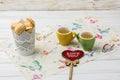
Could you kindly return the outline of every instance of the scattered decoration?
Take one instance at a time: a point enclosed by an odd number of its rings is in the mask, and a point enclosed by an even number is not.
[[[83,25],[78,24],[80,23],[73,22],[73,24],[72,22],[73,26],[72,30],[76,30],[83,27],[81,26]]]
[[[103,29],[98,28],[99,33],[103,35],[108,33],[110,29],[111,28]]]
[[[44,40],[49,36],[53,34],[53,32],[49,32],[49,33],[43,36],[42,39]]]
[[[42,74],[34,74],[32,80],[41,80],[43,76]]]
[[[90,19],[90,23],[93,24],[97,21]]]
[[[35,36],[36,36],[36,40],[39,41],[41,40],[41,37],[39,33],[36,33]]]
[[[74,49],[72,47],[68,46],[67,49],[68,50],[69,50],[73,51]]]
[[[33,71],[37,70],[41,70],[42,67],[40,63],[38,63],[40,62],[36,60],[34,61],[33,61],[31,65],[27,66],[29,65],[20,65],[21,67],[26,68]]]
[[[99,34],[96,34],[96,38],[101,39],[103,38],[103,36]]]
[[[43,53],[44,55],[48,55],[50,52],[46,50],[44,50]]]
[[[63,64],[57,68],[61,69],[66,68],[66,61],[64,60],[59,60],[60,64],[61,63]]]
[[[95,52],[96,51],[92,51],[85,54],[86,55],[89,57],[93,57]]]
[[[85,17],[85,19],[89,19],[93,18],[89,15]]]
[[[117,44],[117,46],[120,46],[120,44]]]
[[[113,38],[109,41],[112,42],[116,42],[120,41],[117,37],[111,37]]]
[[[77,46],[77,48],[80,48],[80,46]]]
[[[104,52],[104,53],[112,51],[114,48],[115,44],[110,45],[112,44],[105,44],[103,47],[102,52]]]

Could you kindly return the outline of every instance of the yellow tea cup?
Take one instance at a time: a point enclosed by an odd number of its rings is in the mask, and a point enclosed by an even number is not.
[[[66,27],[62,27],[60,28],[59,28],[56,34],[57,34],[57,38],[58,38],[60,44],[64,46],[66,46],[75,38],[76,34],[76,33],[71,31],[67,28]]]

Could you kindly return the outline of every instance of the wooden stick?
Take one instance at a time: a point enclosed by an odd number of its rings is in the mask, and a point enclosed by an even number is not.
[[[71,63],[70,66],[69,78],[69,80],[72,80],[73,70],[73,63]]]

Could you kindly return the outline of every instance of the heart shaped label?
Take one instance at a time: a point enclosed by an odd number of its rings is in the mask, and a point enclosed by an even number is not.
[[[73,61],[80,58],[84,56],[84,52],[80,50],[70,51],[72,50],[66,50],[62,52],[62,56],[65,57],[65,58],[70,60]]]

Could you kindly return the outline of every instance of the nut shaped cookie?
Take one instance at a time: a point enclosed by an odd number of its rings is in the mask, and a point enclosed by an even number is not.
[[[19,22],[14,22],[13,24],[12,22],[11,28],[14,30],[16,26],[18,23]]]
[[[25,26],[28,27],[34,27],[34,21],[30,18],[26,18],[25,22]]]
[[[18,23],[15,28],[14,30],[17,35],[19,35],[24,31],[25,31],[26,28],[24,24],[22,23]]]
[[[30,21],[33,26],[34,28],[35,24],[35,23],[32,18],[26,18],[27,21],[28,19],[29,23]]]
[[[27,27],[26,30],[28,33],[32,33],[33,27]]]

